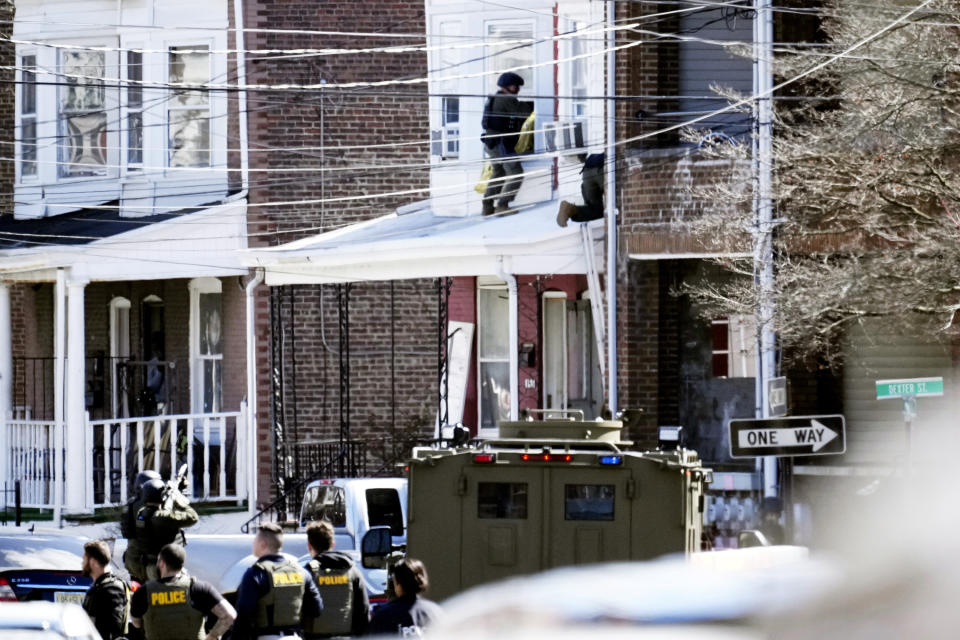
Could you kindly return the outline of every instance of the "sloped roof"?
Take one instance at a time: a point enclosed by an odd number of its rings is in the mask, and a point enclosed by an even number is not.
[[[462,216],[444,216],[433,211],[424,203],[387,215],[271,248],[248,250],[247,264],[264,268],[268,285],[407,279],[411,278],[478,275],[586,273],[586,263],[581,224],[571,222],[563,229],[556,224],[557,200],[526,207],[512,215],[502,217]],[[602,237],[603,219],[585,224],[595,241]],[[598,246],[597,265],[603,265]]]

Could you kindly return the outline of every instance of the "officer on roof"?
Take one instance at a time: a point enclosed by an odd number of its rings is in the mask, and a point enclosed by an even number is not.
[[[322,600],[311,575],[299,565],[294,557],[282,553],[283,534],[281,528],[272,522],[261,525],[253,542],[253,553],[258,559],[243,575],[237,593],[237,609],[239,613],[232,635],[232,640],[278,640],[285,637],[298,637],[302,627],[302,620],[311,620],[319,617],[323,610]]]
[[[312,521],[306,529],[308,553],[313,557],[306,566],[316,584],[324,603],[324,614],[307,622],[304,629],[306,639],[340,636],[356,636],[365,634],[369,619],[369,600],[362,578],[349,554],[333,550],[335,539],[333,526],[328,520]]]
[[[212,585],[188,575],[183,566],[186,558],[184,548],[177,544],[168,544],[159,551],[157,562],[159,579],[149,581],[134,593],[131,604],[131,621],[134,626],[143,628],[146,640],[217,640],[225,633],[236,618],[236,611]],[[205,617],[211,613],[217,617],[217,621],[208,634],[204,632]]]
[[[142,487],[142,495],[144,506],[138,511],[135,524],[135,536],[125,558],[131,577],[139,582],[159,579],[156,563],[160,549],[173,542],[186,543],[181,529],[197,524],[198,516],[185,497],[173,486],[158,479],[149,479]]]
[[[490,160],[493,172],[483,195],[482,208],[484,216],[511,213],[510,204],[517,194],[523,180],[523,167],[514,150],[524,121],[530,113],[531,103],[522,103],[516,98],[524,81],[520,75],[512,72],[505,72],[498,77],[498,91],[487,98],[482,117],[482,125],[484,132],[481,138],[484,144],[485,157]]]

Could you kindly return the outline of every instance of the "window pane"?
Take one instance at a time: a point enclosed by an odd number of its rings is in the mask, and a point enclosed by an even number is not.
[[[509,343],[508,295],[506,289],[484,289],[479,290],[480,346],[480,357],[486,359],[492,358],[505,359],[509,357],[508,351]]]
[[[368,507],[368,518],[370,526],[390,526],[392,536],[403,536],[404,527],[403,518],[399,496],[395,489],[368,489],[365,494]]]
[[[346,525],[344,492],[341,488],[332,486],[323,486],[310,489],[305,499],[306,508],[304,510],[304,520],[316,520],[327,519],[334,527],[341,527]]]
[[[218,355],[222,353],[221,348],[222,319],[221,310],[221,293],[200,293],[199,298],[200,324],[200,355]]]
[[[729,348],[729,323],[725,320],[720,321],[714,321],[711,326],[712,340],[712,351],[727,351]]]
[[[511,397],[509,385],[510,378],[509,373],[509,363],[503,362],[487,362],[481,364],[481,428],[495,428],[502,421],[510,419],[510,411]]]
[[[37,157],[37,149],[36,122],[35,118],[21,119],[21,175],[36,175],[37,171],[36,159]]]
[[[128,126],[127,138],[128,156],[127,163],[133,165],[142,164],[143,160],[143,140],[142,113],[138,112],[128,114],[127,122]]]
[[[210,81],[210,72],[209,53],[187,53],[186,51],[207,50],[206,46],[187,46],[183,47],[170,47],[170,54],[169,80],[171,84],[204,84]],[[208,94],[206,90],[198,90],[176,89],[171,99],[171,106],[203,105],[208,103]]]
[[[105,56],[104,52],[82,51],[61,51],[61,71],[64,76],[61,80],[64,84],[60,88],[60,120],[59,133],[60,137],[59,158],[63,164],[59,169],[60,175],[65,177],[105,175],[107,137],[105,88],[102,82],[105,71]]]
[[[36,56],[24,56],[21,60],[22,73],[21,106],[21,114],[31,114],[36,113],[36,75],[33,70],[36,66]]]
[[[221,360],[208,359],[203,361],[203,413],[214,413],[221,411],[222,383]]]
[[[129,83],[126,88],[127,96],[127,106],[130,108],[138,108],[142,106],[143,88],[139,81],[142,81],[142,52],[134,51],[127,51],[127,78],[133,82]]]
[[[169,164],[173,167],[180,166],[184,167],[205,166],[210,165],[209,138],[209,125],[208,110],[185,110],[169,112]]]
[[[524,79],[524,87],[532,90],[533,82],[533,73],[530,67],[533,63],[533,49],[531,45],[519,45],[511,41],[524,40],[528,41],[533,39],[532,24],[507,24],[489,24],[487,31],[487,38],[491,45],[487,47],[489,71],[504,71],[508,69],[512,70]],[[496,83],[499,73],[493,73],[488,76],[488,82],[491,91],[495,91],[497,87]],[[496,41],[507,41],[500,45]]]
[[[528,487],[527,483],[497,483],[479,482],[478,487],[478,518],[487,519],[527,519],[527,501]]]
[[[569,484],[565,486],[565,520],[612,521],[615,515],[614,511],[615,485]]]

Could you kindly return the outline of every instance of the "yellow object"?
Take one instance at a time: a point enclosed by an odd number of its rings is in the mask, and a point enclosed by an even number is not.
[[[475,191],[482,195],[485,193],[488,182],[492,176],[493,172],[493,168],[491,163],[488,160],[483,166],[481,173],[480,180],[475,187]]]
[[[535,112],[531,112],[524,122],[521,128],[518,140],[515,146],[514,151],[519,154],[523,153],[527,153],[533,150],[533,133],[535,125]]]

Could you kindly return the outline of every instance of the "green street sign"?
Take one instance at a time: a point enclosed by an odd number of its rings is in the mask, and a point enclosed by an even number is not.
[[[908,396],[921,397],[943,396],[943,377],[922,378],[887,380],[876,380],[876,387],[877,399],[903,398]]]

